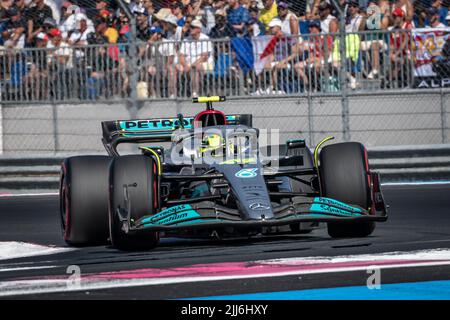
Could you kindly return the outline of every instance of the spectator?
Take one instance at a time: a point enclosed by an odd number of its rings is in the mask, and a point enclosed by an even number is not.
[[[203,72],[212,70],[213,61],[212,60],[212,43],[208,41],[209,37],[201,33],[202,23],[198,20],[194,20],[190,25],[190,35],[188,39],[182,43],[180,50],[179,63],[177,66],[177,73],[187,74],[190,73],[192,85],[192,96],[198,96],[199,84],[200,78]]]
[[[51,29],[58,28],[58,27],[55,20],[51,18],[46,18],[44,21],[42,28],[42,32],[46,34],[48,34]]]
[[[4,41],[4,46],[8,48],[15,49],[23,49],[25,45],[25,38],[26,22],[20,10],[16,6],[11,6],[7,11],[7,16],[9,19],[4,28],[5,29],[2,33],[2,37]]]
[[[186,38],[190,36],[191,24],[194,20],[196,20],[195,16],[189,15],[187,16],[186,17],[186,22],[184,26],[182,28],[182,38]],[[202,27],[203,29],[203,24]]]
[[[96,0],[96,7],[95,5],[96,12],[95,16],[100,16],[102,11],[107,10],[108,10],[108,4],[107,0]]]
[[[250,18],[248,22],[247,23],[247,34],[251,37],[256,37],[265,35],[265,26],[258,20],[254,18]]]
[[[142,48],[139,56],[140,60],[138,63],[141,68],[141,74],[140,79],[141,83],[138,86],[138,96],[143,97],[149,97],[156,98],[158,95],[157,85],[159,88],[160,81],[159,81],[158,66],[162,64],[160,52],[156,49],[159,49],[156,44],[162,40],[162,29],[158,27],[152,27],[149,31],[149,37],[146,48]],[[139,88],[142,88],[140,93],[139,92]],[[147,72],[148,78],[145,75]],[[142,92],[143,88],[145,92]]]
[[[447,25],[446,18],[449,11],[448,12],[448,8],[444,7],[442,4],[442,0],[436,0],[432,1],[432,8],[436,8],[434,9],[438,10],[439,20],[442,24]]]
[[[320,3],[320,0],[306,0],[305,3],[305,7],[303,11],[304,11],[304,17],[301,17],[305,20],[312,20],[317,18],[318,16],[318,10],[317,10]]]
[[[46,18],[50,18],[54,19],[52,11],[50,7],[44,3],[44,0],[35,0],[35,6],[31,7],[28,13],[28,29],[27,42],[30,43],[32,42],[34,37],[39,33],[43,31],[42,26]]]
[[[75,19],[76,25],[76,27],[74,31],[70,36],[67,41],[69,45],[87,45],[88,43],[87,38],[88,40],[88,35],[91,33],[95,33],[95,30],[92,21],[89,20],[86,15],[80,13],[76,15]]]
[[[62,39],[62,32],[58,29],[55,28],[50,30],[49,34],[50,40],[47,44],[47,48],[52,50],[48,51],[47,57],[49,66],[50,82],[52,94],[56,99],[70,98],[74,86],[73,79],[73,52],[68,43]]]
[[[447,27],[442,23],[440,22],[439,17],[439,10],[433,7],[432,7],[427,10],[427,15],[429,23],[429,26],[427,27],[434,28],[442,28]]]
[[[59,25],[62,25],[65,21],[65,20],[71,15],[67,13],[67,9],[72,6],[72,3],[68,1],[64,1],[60,9],[60,18]]]
[[[72,54],[72,50],[67,42],[63,41],[62,37],[62,33],[59,29],[55,28],[55,29],[50,30],[49,34],[50,40],[47,44],[47,49],[53,49],[49,55],[49,61],[52,65],[52,67],[59,71],[68,68],[72,68],[73,66]]]
[[[400,31],[395,30],[408,30],[412,29],[412,23],[405,20],[406,16],[405,12],[399,8],[395,8],[392,14],[394,21],[394,25],[389,29],[393,32],[390,33],[389,58],[390,56],[390,66],[389,70],[390,74],[390,81],[395,80],[401,87],[404,79],[405,72],[403,72],[409,63],[410,38],[408,32]]]
[[[266,32],[266,27],[259,19],[259,10],[257,6],[251,6],[249,9],[249,21],[247,24],[248,26],[250,21],[252,21],[256,20],[257,26],[257,28],[255,25],[254,31],[255,33],[262,34],[264,35]],[[253,25],[255,23],[250,23],[250,25]],[[259,29],[259,32],[256,30]]]
[[[278,16],[278,8],[276,3],[275,0],[262,0],[263,6],[265,7],[261,10],[260,14],[259,19],[265,26],[267,31],[270,29],[269,24],[272,20],[274,18]]]
[[[321,23],[321,28],[322,32],[327,33],[337,33],[339,29],[338,21],[336,17],[331,14],[332,8],[332,7],[328,2],[324,1],[322,1],[318,7],[318,11]]]
[[[3,20],[8,18],[7,12],[9,8],[13,5],[13,1],[11,0],[0,0],[0,20]]]
[[[378,1],[374,0],[371,0],[368,7],[366,12],[367,14],[364,20],[364,30],[374,32],[363,35],[364,41],[362,43],[361,47],[363,51],[371,51],[370,57],[372,69],[371,70],[367,77],[369,79],[373,79],[377,77],[379,73],[380,65],[379,58],[380,60],[380,50],[384,44],[384,34],[379,31],[387,29],[389,23],[389,19],[385,15],[381,13],[381,8],[377,4]]]
[[[28,15],[28,7],[25,1],[26,0],[15,0],[15,5],[21,12],[23,17],[27,17]]]
[[[228,23],[225,10],[217,10],[215,13],[215,21],[216,23],[209,34],[209,37],[213,39],[224,38],[230,38],[233,36],[233,32],[231,27]]]
[[[405,16],[404,18],[406,22],[412,22],[414,15],[414,8],[412,3],[411,0],[396,0],[393,7],[391,11],[393,11],[397,8],[398,8],[402,9],[405,14]]]
[[[152,1],[150,0],[144,0],[142,4],[146,11],[148,15],[148,23],[150,26],[153,25],[155,19],[154,17],[155,9]]]
[[[81,10],[78,6],[74,5],[70,5],[66,10],[64,15],[64,19],[65,20],[60,23],[59,29],[62,33],[62,35],[63,39],[67,39],[69,38],[71,33],[76,29],[76,15],[78,15],[82,14]]]
[[[249,14],[248,9],[240,5],[239,0],[228,0],[229,6],[227,13],[228,24],[232,27],[232,31],[237,35],[241,35],[246,33],[246,24],[249,19]]]
[[[177,21],[177,25],[181,27],[184,26],[186,19],[186,18],[183,13],[184,7],[182,3],[177,1],[176,1],[172,3],[170,7],[171,11],[172,14],[176,17]]]
[[[89,57],[86,60],[88,64],[86,68],[89,72],[87,81],[88,97],[91,99],[97,99],[99,95],[104,94],[107,96],[112,94],[113,87],[111,86],[115,83],[113,80],[118,71],[118,61],[112,58],[108,53],[107,49],[103,46],[99,46],[94,56]],[[88,38],[88,43],[91,45],[102,45],[108,42],[107,38],[97,34],[98,35],[91,34]],[[124,79],[124,82],[128,83],[128,79]]]
[[[163,71],[167,76],[168,83],[167,90],[169,98],[173,98],[175,97],[177,82],[175,65],[177,61],[176,60],[176,45],[177,41],[175,41],[175,36],[174,32],[170,37],[166,32],[162,40],[162,42],[159,47],[159,51],[161,55],[162,61]],[[175,25],[174,28],[182,28]]]
[[[332,50],[332,37],[328,35],[321,35],[321,23],[318,21],[311,21],[309,24],[309,31],[310,35],[309,40],[302,43],[303,53],[303,61],[298,62],[295,66],[296,73],[299,75],[302,80],[304,87],[308,86],[310,80],[307,75],[315,76],[319,75],[324,65],[327,63]],[[307,72],[307,69],[311,69],[313,72]]]
[[[277,90],[280,89],[287,89],[285,81],[279,85],[278,81],[280,74],[283,79],[287,78],[286,75],[286,70],[291,67],[290,62],[298,56],[291,52],[290,38],[287,38],[283,30],[283,24],[281,20],[275,17],[269,24],[270,30],[270,34],[278,38],[278,40],[275,46],[273,55],[266,65],[265,69],[272,69],[272,76],[273,82],[269,89],[269,93],[276,94],[281,94],[285,93],[285,90]]]
[[[346,32],[349,33],[361,31],[364,29],[363,18],[361,14],[359,12],[359,4],[358,2],[354,0],[350,0],[348,3],[348,15],[346,21]]]
[[[288,4],[284,2],[279,2],[278,5],[278,16],[282,24],[281,31],[286,35],[298,35],[299,33],[299,22],[297,16],[292,12],[288,9]]]
[[[215,22],[215,10],[212,5],[213,1],[214,0],[203,0],[201,4],[201,8],[200,12],[202,16],[202,20],[204,21],[204,25],[206,25],[205,32],[203,33],[208,34],[209,34],[216,23]]]
[[[31,62],[30,70],[25,79],[26,87],[30,88],[31,94],[31,99],[36,100],[43,99],[47,99],[47,88],[48,68],[47,51],[43,49],[46,49],[49,38],[47,34],[42,32],[37,34],[34,40],[35,45],[38,50],[34,50],[30,52]]]
[[[144,42],[148,40],[150,34],[149,33],[150,26],[147,19],[148,15],[147,10],[146,12],[145,8],[139,6],[135,6],[133,10],[133,14],[136,16],[136,35],[138,39]]]
[[[177,19],[174,15],[170,14],[169,15],[165,17],[162,21],[160,21],[163,32],[164,30],[165,38],[172,41],[180,41],[183,37],[183,27],[177,25]]]
[[[447,39],[442,49],[441,56],[436,59],[437,60],[433,62],[432,70],[437,74],[438,79],[444,79],[449,77],[450,73],[450,38],[447,38]],[[448,14],[446,18],[450,18]]]

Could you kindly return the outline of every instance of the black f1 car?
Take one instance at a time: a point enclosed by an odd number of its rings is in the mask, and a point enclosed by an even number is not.
[[[322,147],[331,137],[325,139],[311,152],[304,140],[299,139],[265,146],[260,142],[261,130],[252,127],[252,116],[248,114],[226,115],[212,107],[212,102],[224,101],[226,97],[199,97],[193,101],[207,104],[207,109],[193,117],[178,116],[173,118],[111,121],[102,122],[103,142],[109,156],[76,156],[65,159],[62,165],[60,187],[60,211],[64,239],[69,245],[84,246],[110,243],[121,250],[148,249],[157,245],[160,236],[202,236],[223,237],[241,235],[268,234],[280,232],[308,233],[321,222],[326,222],[330,237],[365,237],[373,232],[376,221],[386,221],[387,213],[380,187],[379,174],[369,171],[367,151],[362,144],[355,142],[336,143]],[[119,155],[116,147],[122,143],[140,143],[141,154]],[[142,146],[143,143],[165,143],[170,143],[169,149],[158,146]]]

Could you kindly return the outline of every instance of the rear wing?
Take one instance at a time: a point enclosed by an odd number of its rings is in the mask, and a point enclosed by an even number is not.
[[[116,148],[118,144],[123,143],[163,142],[170,142],[173,131],[181,127],[179,118],[172,118],[161,118],[130,120],[124,120],[106,121],[102,122],[102,128],[103,136],[102,141],[107,152],[110,156],[118,155]],[[241,125],[252,126],[252,114],[236,114],[234,115],[226,115],[227,123],[231,125]],[[183,117],[184,129],[193,129],[194,117]]]

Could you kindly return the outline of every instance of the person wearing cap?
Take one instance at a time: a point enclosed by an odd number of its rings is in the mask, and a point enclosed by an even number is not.
[[[228,24],[232,27],[232,31],[236,34],[246,34],[246,27],[245,29],[246,24],[249,19],[249,13],[248,9],[240,5],[239,0],[228,0],[229,6],[227,13],[227,18]]]
[[[71,14],[67,12],[67,9],[73,5],[72,3],[68,1],[64,1],[61,6],[60,11],[61,14],[59,23],[62,24],[70,15]]]
[[[332,10],[332,6],[327,2],[323,1],[319,4],[318,8],[318,12],[321,24],[321,29],[323,33],[337,33],[339,27],[337,18],[331,14]]]
[[[413,28],[413,26],[411,22],[406,21],[406,14],[404,10],[400,8],[396,7],[392,12],[393,24],[393,26],[389,28],[390,30],[401,29],[405,29],[409,30]]]
[[[247,25],[247,33],[250,37],[254,37],[263,36],[266,34],[265,27],[258,19],[254,18],[250,18],[246,25]]]
[[[9,19],[4,27],[5,30],[2,33],[2,37],[5,41],[4,42],[4,46],[8,48],[22,49],[25,45],[25,38],[26,22],[23,16],[21,11],[15,6],[11,6],[7,11],[7,16]]]
[[[308,76],[314,74],[320,76],[322,68],[326,66],[333,48],[333,39],[330,35],[322,34],[321,25],[320,21],[314,20],[309,22],[308,26],[309,30],[309,34],[308,40],[297,46],[296,53],[304,59],[294,65],[294,67],[296,72],[302,80],[304,87],[309,86],[310,80]]]
[[[136,19],[136,28],[137,38],[142,41],[147,41],[149,37],[149,30],[150,26],[148,20],[148,14],[145,8],[140,6],[135,6],[133,9],[133,14],[135,15]]]
[[[360,13],[359,5],[358,1],[352,0],[347,1],[348,7],[348,11],[349,17],[346,22],[346,32],[349,33],[354,33],[359,31],[363,31],[364,28],[363,17]]]
[[[427,12],[428,22],[428,27],[431,28],[445,28],[446,26],[442,23],[439,20],[439,10],[433,7],[429,8],[428,8]]]
[[[283,94],[286,92],[279,85],[279,77],[285,78],[282,84],[288,83],[289,79],[286,78],[287,74],[286,72],[291,66],[292,61],[297,58],[296,51],[292,47],[292,42],[290,38],[288,38],[283,30],[283,22],[277,17],[271,20],[268,26],[270,35],[278,39],[271,55],[264,68],[267,71],[271,70],[271,82],[269,87],[266,91],[266,93],[273,94]]]
[[[49,39],[48,35],[44,32],[40,32],[35,36],[34,41],[34,47],[41,50],[33,50],[29,52],[29,56],[31,60],[31,63],[29,71],[25,78],[26,87],[30,89],[30,95],[33,100],[47,99],[47,87],[48,68],[47,61],[47,50],[44,50],[47,46]]]
[[[177,1],[176,1],[172,3],[170,7],[172,15],[173,15],[176,17],[177,21],[177,25],[181,27],[184,26],[186,19],[183,13],[184,7],[182,3]]]
[[[73,68],[72,50],[67,42],[64,41],[62,37],[62,32],[57,28],[55,28],[50,30],[48,34],[50,41],[47,42],[47,49],[53,49],[49,51],[48,56],[49,63],[51,64],[56,72],[53,72],[53,75],[57,77],[55,80],[56,82],[60,82],[62,78],[62,73],[69,69]]]
[[[175,41],[179,41],[182,39],[183,33],[183,27],[178,25],[178,21],[177,17],[171,14],[169,14],[160,21],[161,22],[161,26],[164,33],[164,37],[168,40]]]
[[[298,35],[299,33],[299,23],[298,18],[293,12],[288,9],[289,5],[285,2],[279,2],[278,5],[278,18],[281,20],[282,24],[282,32],[286,35]]]
[[[146,42],[147,46],[139,46],[139,58],[138,62],[140,79],[137,85],[138,95],[140,97],[148,97],[157,98],[158,93],[156,81],[157,81],[158,66],[162,63],[161,56],[158,49],[159,45],[158,42],[162,41],[162,36],[163,30],[157,26],[149,28],[149,36]]]
[[[89,34],[95,33],[95,29],[91,20],[87,18],[86,14],[79,13],[75,15],[75,19],[76,25],[75,30],[71,34],[67,41],[71,45],[87,45],[88,43],[87,39]]]
[[[58,28],[61,30],[63,39],[67,39],[69,38],[71,33],[76,30],[77,23],[76,18],[77,15],[84,15],[81,11],[80,7],[76,5],[70,5],[66,10],[64,16],[64,20],[61,21]]]
[[[179,53],[179,62],[176,67],[178,73],[184,74],[188,73],[191,77],[192,89],[192,96],[197,96],[199,91],[200,78],[205,71],[211,71],[213,68],[213,46],[207,35],[201,33],[202,25],[201,20],[193,20],[190,25],[190,36],[184,41],[182,43]]]
[[[400,76],[403,72],[404,68],[408,66],[409,62],[410,46],[410,36],[408,32],[400,31],[403,30],[408,30],[412,29],[412,23],[405,20],[407,14],[402,9],[397,7],[393,10],[392,14],[393,20],[394,18],[393,26],[389,28],[390,32],[389,37],[389,59],[390,64],[389,73],[390,71],[389,79],[398,82],[402,80]]]
[[[265,26],[267,32],[269,29],[269,24],[272,20],[274,18],[278,16],[278,8],[277,4],[275,0],[262,0],[263,8],[260,13],[259,18],[259,19]]]
[[[213,39],[228,38],[229,38],[233,37],[234,33],[232,28],[229,24],[226,17],[226,11],[222,9],[220,10],[216,10],[215,15],[215,25],[211,30],[209,34],[209,37]]]
[[[32,42],[35,35],[43,31],[42,27],[43,23],[46,18],[50,18],[54,19],[52,10],[49,6],[44,3],[44,0],[35,0],[35,6],[30,8],[28,11],[27,32],[27,42],[30,43]]]

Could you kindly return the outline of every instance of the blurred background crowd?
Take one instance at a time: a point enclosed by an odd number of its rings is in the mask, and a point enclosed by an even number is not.
[[[378,79],[383,63],[383,50],[385,62],[390,62],[390,69],[387,74],[397,84],[409,72],[404,70],[411,55],[409,34],[399,31],[420,28],[444,28],[450,25],[450,0],[338,0],[337,7],[331,1],[315,0],[123,0],[130,13],[126,14],[116,1],[102,0],[0,0],[0,50],[43,48],[51,50],[51,55],[31,55],[31,62],[25,72],[9,69],[8,76],[14,73],[18,78],[12,84],[28,79],[34,80],[27,86],[36,88],[35,94],[42,97],[42,79],[47,79],[53,59],[58,65],[58,74],[62,77],[72,78],[69,70],[76,68],[77,58],[90,56],[88,80],[94,84],[109,71],[114,72],[112,81],[119,83],[120,88],[110,93],[129,91],[130,74],[123,54],[130,54],[126,45],[132,40],[134,30],[128,14],[136,17],[135,36],[142,44],[165,43],[157,48],[141,47],[136,54],[141,58],[138,83],[145,92],[143,96],[173,97],[179,95],[180,77],[188,75],[190,83],[188,95],[198,95],[204,85],[203,73],[211,70],[220,75],[235,69],[270,76],[269,85],[254,85],[251,94],[258,94],[267,89],[271,93],[292,92],[292,87],[281,82],[291,82],[296,79],[302,88],[317,80],[310,70],[323,76],[325,63],[338,70],[340,64],[338,39],[340,11],[346,7],[345,28],[347,34],[358,33],[357,38],[346,38],[347,50],[351,50],[357,40],[357,52],[364,50],[370,67],[365,70],[364,78],[369,79]],[[245,46],[245,40],[269,35],[276,36],[277,40],[271,45],[265,42],[262,51],[250,62],[244,51],[257,51],[254,44]],[[347,52],[354,64],[347,69],[352,88],[358,86],[356,72],[361,70],[361,58]],[[102,50],[96,50],[94,55],[71,49],[76,46],[113,44]],[[234,40],[226,43],[213,42],[214,38]],[[326,79],[333,78],[333,72],[329,72]],[[271,59],[264,59],[265,52]],[[386,81],[387,85],[392,85],[393,81]],[[3,67],[13,64],[4,62]],[[253,82],[262,81],[254,77]]]

